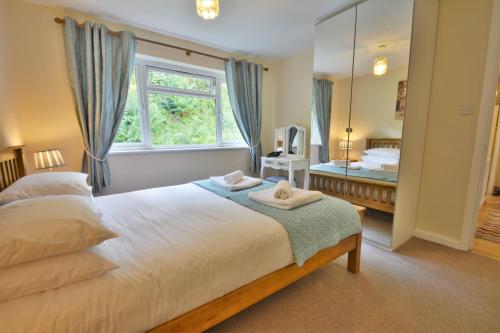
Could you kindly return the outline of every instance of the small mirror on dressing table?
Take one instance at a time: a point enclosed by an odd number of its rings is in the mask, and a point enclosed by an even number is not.
[[[288,126],[275,129],[274,134],[274,152],[280,152],[280,155],[276,157],[261,157],[261,166],[260,175],[263,180],[265,176],[265,168],[271,168],[277,170],[284,170],[288,171],[288,180],[292,187],[296,187],[295,180],[295,171],[304,170],[304,189],[309,189],[309,159],[305,158],[306,142],[306,130],[304,127],[296,125],[290,125]]]

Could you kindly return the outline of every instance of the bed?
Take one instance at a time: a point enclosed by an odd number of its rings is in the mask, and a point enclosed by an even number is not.
[[[44,292],[0,302],[0,326],[8,332],[25,331],[50,332],[59,331],[86,332],[201,332],[213,326],[325,265],[343,254],[348,254],[348,270],[353,273],[359,272],[361,247],[361,233],[354,234],[339,241],[337,245],[321,250],[299,267],[295,263],[287,233],[273,218],[249,209],[191,183],[94,198],[103,215],[105,224],[121,236],[96,246],[93,251],[120,266],[103,276]],[[2,150],[0,167],[17,165],[17,172],[0,173],[3,184],[10,183],[24,174],[23,147]]]
[[[397,174],[393,175],[389,175],[381,173],[374,173],[369,179],[367,176],[355,171],[349,173],[347,177],[347,181],[344,173],[333,170],[329,170],[320,166],[311,166],[310,175],[310,190],[317,190],[329,195],[346,200],[356,205],[394,214],[395,201],[397,189]],[[366,141],[366,149],[375,148],[400,148],[401,144],[401,139],[389,138],[368,138]]]

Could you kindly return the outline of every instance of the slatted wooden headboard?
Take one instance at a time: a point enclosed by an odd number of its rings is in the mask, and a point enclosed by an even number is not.
[[[395,138],[370,138],[366,139],[366,149],[377,148],[400,148],[401,146],[401,139]]]
[[[4,190],[4,189],[10,185],[18,179],[26,175],[26,171],[24,161],[24,146],[18,146],[14,147],[10,147],[0,148],[0,191]]]

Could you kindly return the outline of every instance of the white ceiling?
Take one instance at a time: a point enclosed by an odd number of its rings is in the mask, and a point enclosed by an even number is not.
[[[313,0],[309,1],[289,0],[219,0],[220,6],[220,15],[216,20],[206,21],[197,16],[195,9],[195,0],[36,0],[27,0],[33,3],[57,6],[87,13],[102,18],[120,22],[158,32],[175,36],[230,51],[263,57],[276,58],[283,58],[313,46],[313,38],[314,24],[322,19],[351,5],[360,0]]]
[[[388,59],[388,69],[408,65],[409,57],[413,7],[413,0],[370,0],[358,5],[357,33],[354,66],[354,76],[366,75],[372,72],[374,58],[379,55],[385,55]],[[314,73],[331,76],[335,78],[350,77],[353,52],[355,9],[352,8],[333,17],[317,25],[315,32],[315,50]],[[387,46],[382,52],[377,48],[381,43]]]

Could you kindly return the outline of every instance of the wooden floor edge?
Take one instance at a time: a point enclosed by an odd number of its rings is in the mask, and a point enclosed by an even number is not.
[[[471,251],[472,253],[484,256],[500,261],[500,243],[497,243],[492,241],[476,238],[474,241],[473,247]]]
[[[290,265],[256,280],[225,295],[213,301],[201,306],[163,324],[149,331],[154,333],[175,332],[201,332],[210,328],[232,316],[304,277],[335,259],[347,253],[349,254],[348,259],[348,265],[347,269],[351,272],[356,273],[359,271],[360,264],[361,242],[362,236],[360,232],[341,241],[335,246],[322,250],[312,257],[300,268],[295,264]]]
[[[475,237],[472,249],[472,253],[488,257],[496,260],[500,260],[500,243],[495,242],[490,240],[483,239]],[[497,208],[500,204],[500,197],[496,196],[488,195],[486,199],[480,208],[476,223],[476,230],[485,222],[488,220],[489,214]]]

